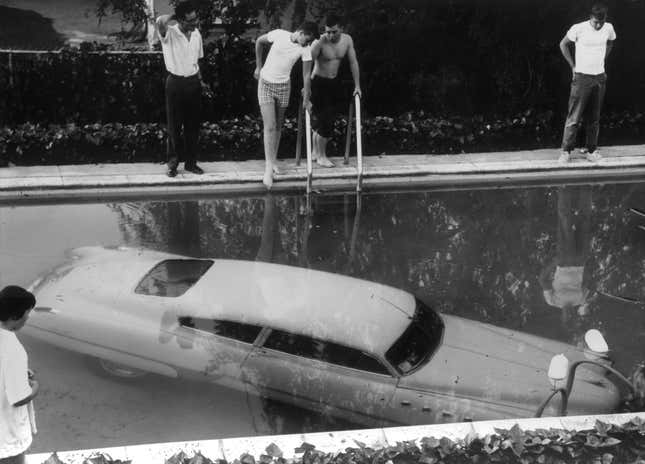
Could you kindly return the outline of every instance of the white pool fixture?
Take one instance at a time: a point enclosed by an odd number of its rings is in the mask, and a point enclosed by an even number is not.
[[[584,338],[588,349],[591,353],[589,353],[596,356],[594,357],[606,357],[609,351],[609,348],[602,334],[596,329],[589,329],[585,334]]]
[[[563,382],[567,377],[569,366],[569,361],[564,354],[559,354],[554,356],[551,360],[548,371],[548,376],[552,386],[555,390],[561,386],[560,382]]]

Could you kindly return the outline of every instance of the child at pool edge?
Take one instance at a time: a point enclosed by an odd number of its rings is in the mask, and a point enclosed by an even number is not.
[[[0,291],[0,464],[22,464],[26,461],[24,454],[31,444],[36,431],[32,401],[38,393],[39,386],[32,371],[28,369],[28,359],[26,351],[14,333],[23,328],[36,302],[34,295],[21,287],[12,285],[4,288]]]

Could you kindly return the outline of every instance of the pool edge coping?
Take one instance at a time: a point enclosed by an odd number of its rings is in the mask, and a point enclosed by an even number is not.
[[[283,451],[285,459],[296,458],[295,449],[304,443],[312,444],[320,451],[333,453],[343,451],[348,447],[356,447],[358,441],[370,447],[381,447],[393,445],[402,441],[416,441],[425,437],[448,438],[454,441],[461,440],[474,435],[481,437],[494,433],[496,429],[510,430],[515,424],[525,431],[540,429],[554,429],[572,431],[591,430],[597,421],[620,426],[636,418],[645,421],[645,413],[625,413],[617,414],[499,420],[385,428],[283,435],[273,435],[193,441],[157,443],[115,447],[65,451],[56,453],[65,464],[82,464],[85,459],[94,454],[100,453],[109,455],[112,459],[126,461],[131,460],[131,464],[165,464],[165,460],[181,451],[191,457],[198,451],[211,460],[222,459],[232,462],[243,454],[248,453],[258,459],[270,444],[274,444]],[[28,454],[26,458],[26,464],[40,464],[52,456],[52,452]]]

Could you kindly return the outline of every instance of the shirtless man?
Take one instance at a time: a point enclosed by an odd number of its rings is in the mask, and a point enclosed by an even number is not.
[[[351,36],[343,32],[341,20],[337,15],[327,15],[324,33],[312,44],[312,58],[314,62],[311,84],[311,98],[313,118],[313,148],[312,157],[320,165],[326,167],[333,167],[334,165],[326,154],[326,146],[333,133],[334,118],[337,112],[335,107],[337,102],[345,98],[340,80],[337,76],[341,61],[346,56],[348,57],[351,71],[354,82],[354,95],[361,95],[359,68],[353,41]]]

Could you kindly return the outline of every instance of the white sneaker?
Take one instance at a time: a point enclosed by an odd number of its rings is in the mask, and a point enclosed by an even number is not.
[[[588,149],[586,148],[580,148],[579,151],[581,154],[586,154],[588,153]]]
[[[562,151],[558,159],[558,162],[564,164],[564,163],[568,163],[570,160],[570,153],[566,151]]]
[[[588,151],[586,154],[586,159],[591,162],[598,162],[601,158],[602,160],[602,156],[596,149],[596,151],[589,153]]]

